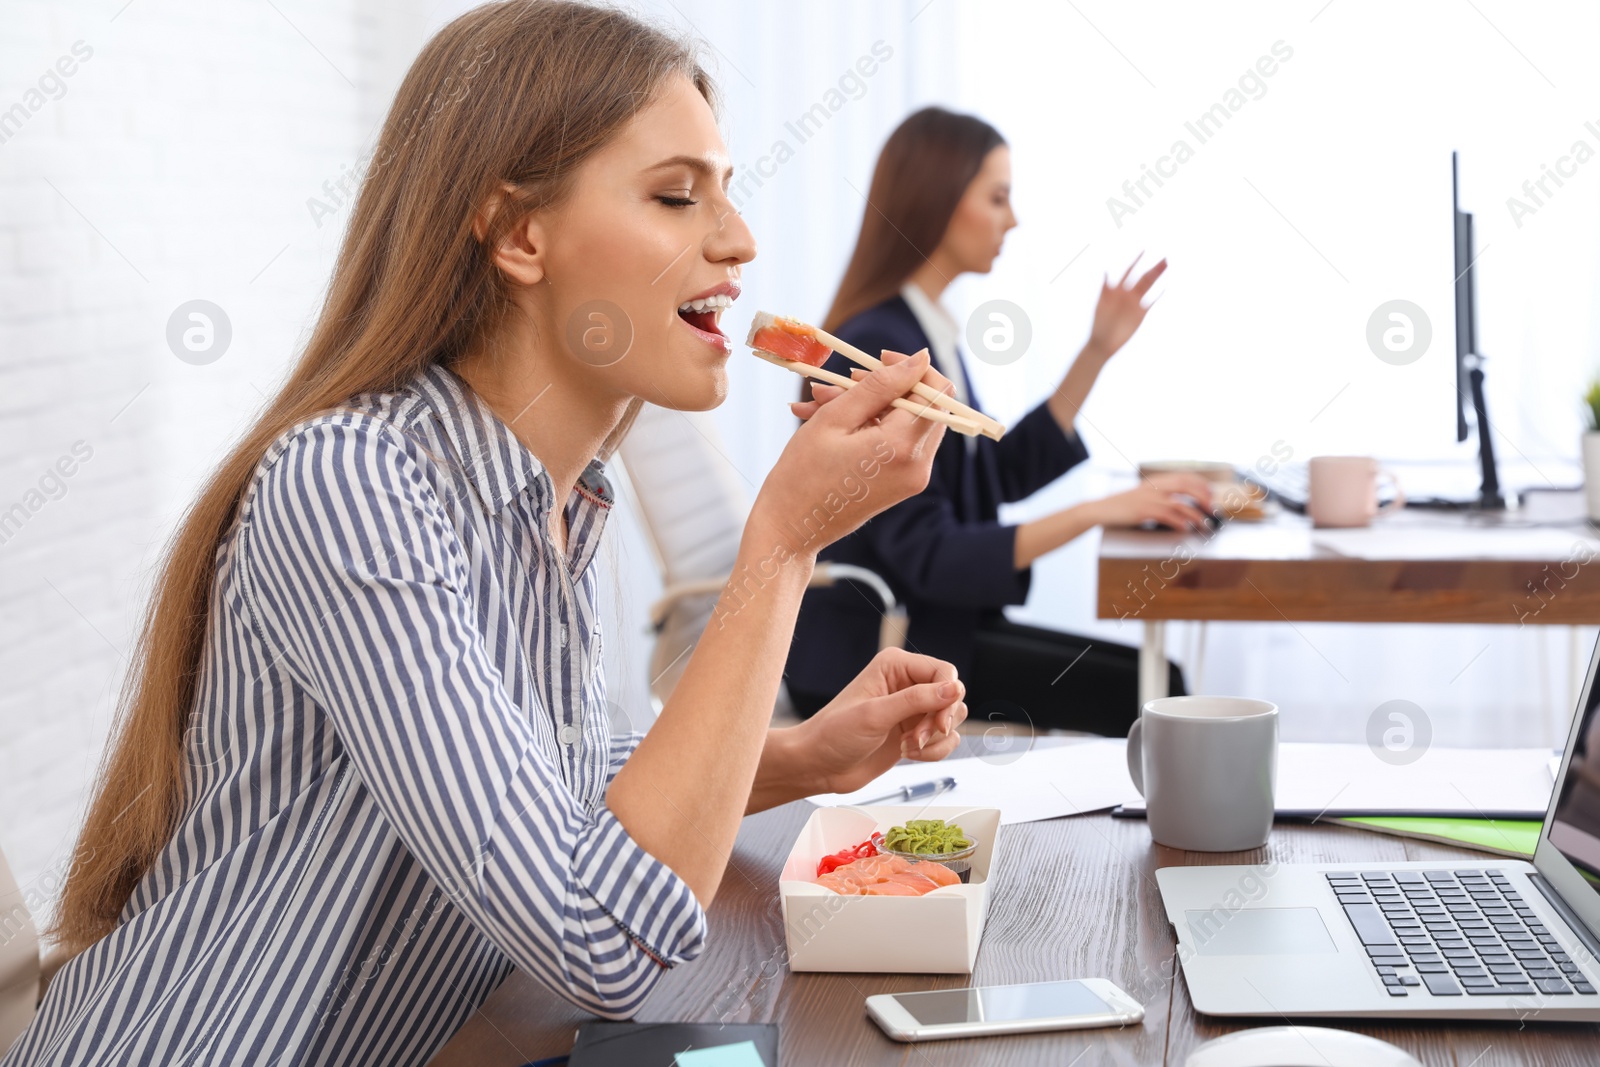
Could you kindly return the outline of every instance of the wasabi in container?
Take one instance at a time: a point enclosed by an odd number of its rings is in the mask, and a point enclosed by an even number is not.
[[[901,825],[892,827],[883,835],[883,845],[894,852],[921,855],[946,855],[962,851],[972,845],[959,825],[946,823],[943,819],[912,819]]]
[[[886,832],[874,835],[874,843],[882,852],[907,858],[913,861],[933,861],[945,865],[957,874],[962,882],[969,881],[972,864],[978,845],[956,823],[947,823],[942,818],[910,819],[902,825],[893,826]]]

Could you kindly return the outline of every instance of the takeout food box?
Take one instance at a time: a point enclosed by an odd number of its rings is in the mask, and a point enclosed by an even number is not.
[[[873,806],[817,808],[806,822],[786,861],[779,886],[790,970],[800,971],[923,973],[968,974],[974,967],[987,911],[992,864],[1000,823],[1000,810],[990,807]],[[940,887],[919,897],[842,895],[815,883],[817,864],[824,857],[911,819],[941,818],[958,824],[977,843],[968,883]]]

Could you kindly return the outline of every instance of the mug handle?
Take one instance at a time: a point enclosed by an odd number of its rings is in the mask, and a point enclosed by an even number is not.
[[[1132,780],[1141,797],[1145,796],[1142,769],[1142,715],[1130,727],[1127,738],[1126,753],[1127,769]]]
[[[1387,478],[1390,487],[1394,493],[1394,498],[1376,509],[1375,515],[1380,516],[1388,514],[1405,506],[1406,499],[1397,477],[1391,472],[1385,469],[1380,469],[1377,473],[1378,479]]]

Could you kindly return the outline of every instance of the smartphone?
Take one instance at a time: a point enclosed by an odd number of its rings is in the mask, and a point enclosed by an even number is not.
[[[1144,1012],[1142,1006],[1109,980],[1096,978],[1000,986],[975,987],[871,996],[866,999],[867,1012],[892,1039],[907,1042],[1023,1032],[1115,1026],[1141,1022]]]

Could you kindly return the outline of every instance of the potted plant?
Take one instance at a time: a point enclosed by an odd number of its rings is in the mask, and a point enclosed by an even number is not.
[[[1600,378],[1590,384],[1583,397],[1586,429],[1582,439],[1582,458],[1588,518],[1593,522],[1600,523]]]

